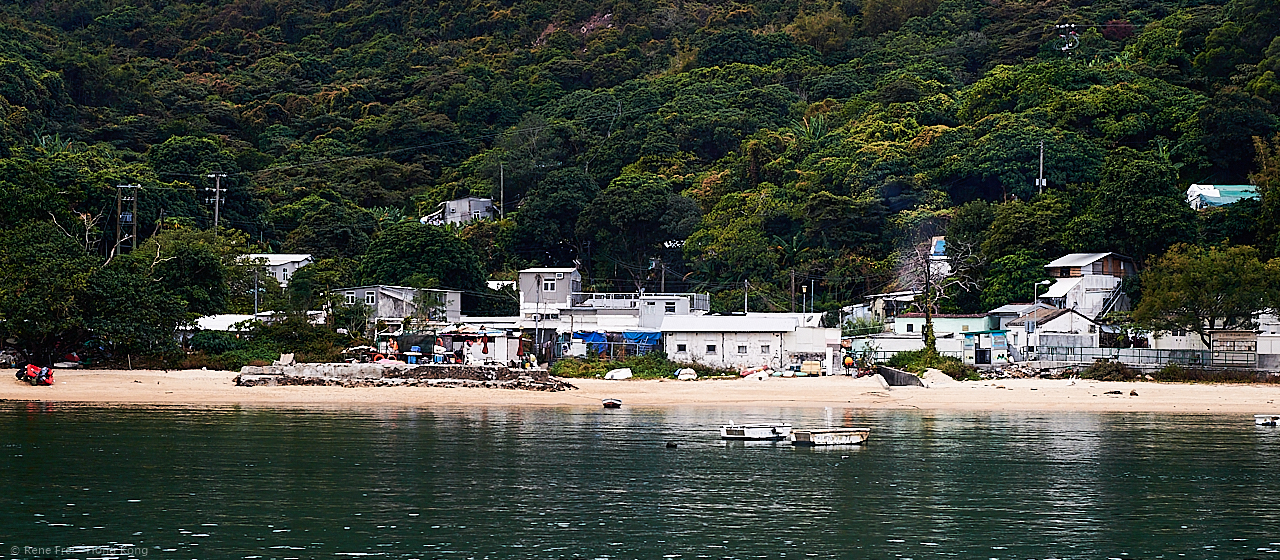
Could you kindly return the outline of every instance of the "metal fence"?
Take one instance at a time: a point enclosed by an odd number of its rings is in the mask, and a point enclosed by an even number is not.
[[[586,352],[585,357],[609,360],[624,358],[630,356],[641,356],[647,354],[657,348],[657,345],[628,342],[592,342],[586,344]],[[570,357],[570,345],[566,343],[555,344],[555,358]]]
[[[877,364],[882,364],[886,363],[895,355],[902,352],[898,351],[877,351],[872,352],[872,360]],[[963,360],[963,352],[943,351],[939,351],[938,354],[944,357],[951,357]],[[849,355],[860,356],[860,352],[853,352]]]
[[[1130,365],[1144,365],[1161,366],[1171,364],[1193,366],[1234,367],[1253,368],[1257,366],[1257,354],[1253,352],[1193,350],[1169,350],[1128,348],[1066,347],[1038,347],[1030,359],[1041,361],[1051,361],[1085,363],[1100,361],[1114,361]]]

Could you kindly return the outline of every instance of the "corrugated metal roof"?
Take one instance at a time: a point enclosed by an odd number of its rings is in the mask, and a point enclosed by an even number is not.
[[[518,271],[520,273],[570,273],[575,271],[578,269],[571,267],[565,268],[529,268]]]
[[[1010,303],[991,310],[987,314],[1020,314],[1031,308],[1035,304],[1031,303]]]
[[[1102,253],[1075,253],[1066,255],[1055,260],[1045,265],[1046,268],[1055,267],[1080,267],[1091,264],[1109,255],[1114,255],[1118,258],[1125,260],[1133,260],[1128,257],[1113,253],[1106,252]]]
[[[665,317],[660,330],[665,333],[670,332],[791,332],[797,329],[797,320],[792,318],[760,317],[747,316],[690,315],[692,316],[671,316]]]
[[[1074,313],[1085,321],[1093,322],[1092,318],[1085,317],[1073,309],[1052,309],[1040,308],[1032,312],[1005,323],[1005,326],[1019,326],[1024,325],[1029,321],[1034,321],[1038,326],[1070,313]]]
[[[1059,279],[1044,293],[1038,297],[1057,298],[1065,297],[1068,292],[1083,281],[1083,277],[1074,277],[1070,278]]]
[[[246,256],[251,260],[265,259],[268,266],[277,266],[293,262],[312,259],[312,254],[266,254],[254,253]]]

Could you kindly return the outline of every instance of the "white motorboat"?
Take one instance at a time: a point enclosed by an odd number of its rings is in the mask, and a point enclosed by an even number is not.
[[[1280,425],[1280,414],[1260,414],[1254,416],[1255,420],[1255,425],[1275,426]]]
[[[793,431],[790,437],[791,443],[795,446],[855,445],[864,444],[869,437],[870,428],[830,428],[832,429],[799,430]]]
[[[721,426],[720,431],[722,439],[735,440],[780,440],[785,439],[793,432],[790,424],[779,423],[777,424],[762,424],[742,425],[732,424]]]

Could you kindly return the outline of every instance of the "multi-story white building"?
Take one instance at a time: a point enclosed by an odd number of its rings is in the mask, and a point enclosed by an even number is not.
[[[281,285],[287,285],[290,278],[298,269],[314,262],[311,254],[294,254],[252,253],[246,256],[251,264],[263,263]]]
[[[460,225],[475,220],[497,217],[498,211],[493,204],[493,199],[472,197],[468,197],[439,203],[436,211],[421,218],[421,223],[431,225]]]
[[[1076,253],[1063,256],[1045,265],[1046,273],[1057,280],[1042,294],[1038,294],[1037,301],[1046,303],[1056,308],[1071,309],[1095,321],[1110,311],[1128,311],[1131,302],[1121,289],[1123,279],[1136,273],[1136,268],[1131,258],[1113,253]]]

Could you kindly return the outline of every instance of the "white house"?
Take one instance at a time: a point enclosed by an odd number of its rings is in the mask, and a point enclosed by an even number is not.
[[[494,207],[492,199],[472,197],[467,197],[439,203],[437,211],[423,217],[420,221],[424,224],[433,225],[460,225],[475,220],[496,217],[499,211]]]
[[[1046,273],[1057,280],[1042,294],[1038,294],[1037,301],[1062,309],[1072,309],[1085,316],[1095,320],[1112,311],[1129,311],[1130,301],[1121,289],[1123,279],[1136,273],[1136,268],[1131,258],[1113,253],[1076,253],[1063,256],[1045,265]]]
[[[287,285],[290,278],[298,269],[314,262],[311,254],[286,254],[264,253],[252,253],[246,256],[251,263],[263,263],[281,285]]]
[[[935,335],[943,333],[961,333],[973,331],[982,331],[988,329],[987,314],[933,314],[932,319]],[[897,316],[893,324],[893,331],[897,334],[913,334],[917,336],[922,336],[926,320],[925,313],[905,313]]]
[[[1023,316],[1039,308],[1050,308],[1052,307],[1041,302],[1035,303],[1012,303],[1004,305],[987,312],[988,324],[991,329],[996,330],[1005,330],[1009,321]]]
[[[1093,320],[1071,309],[1037,309],[1032,312],[1007,323],[1010,344],[1020,345],[1023,353],[1030,354],[1042,347],[1098,347],[1100,342],[1100,328]],[[1013,338],[1020,330],[1026,337]]]
[[[423,320],[440,323],[454,323],[461,320],[461,292],[452,290],[423,289],[399,286],[379,285],[373,285],[340,289],[333,292],[342,296],[347,305],[362,304],[369,306],[373,311],[369,320],[370,324],[382,323],[392,330],[399,330],[403,328],[405,320],[419,316]],[[424,303],[432,307],[420,313],[419,305]]]
[[[520,311],[521,323],[524,328],[549,329],[557,332],[586,331],[617,332],[656,329],[663,316],[701,314],[710,310],[709,294],[695,293],[582,292],[582,276],[575,267],[551,268],[530,268],[519,271],[517,283],[520,297]]]
[[[748,315],[674,315],[663,318],[661,329],[665,349],[673,361],[692,362],[727,368],[743,368],[763,366],[783,367],[809,360],[820,361],[829,372],[833,358],[840,345],[840,329],[802,326],[800,314],[789,317],[776,314],[766,316]]]

